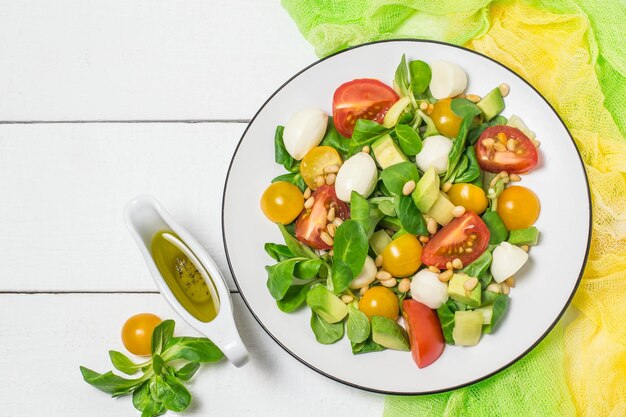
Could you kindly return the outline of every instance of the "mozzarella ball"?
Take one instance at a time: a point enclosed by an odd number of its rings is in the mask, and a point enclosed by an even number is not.
[[[358,289],[366,286],[370,284],[374,281],[377,272],[377,268],[374,261],[371,257],[367,256],[363,267],[360,273],[350,282],[349,287],[352,289]]]
[[[426,269],[423,269],[416,274],[411,281],[410,290],[411,297],[416,300],[432,309],[436,309],[440,307],[448,300],[447,284],[439,281],[437,274]]]
[[[359,152],[345,161],[336,176],[335,187],[336,194],[339,199],[345,202],[350,201],[352,191],[355,191],[366,198],[374,191],[378,178],[378,174],[376,164],[373,158],[368,154],[363,152]]]
[[[422,172],[426,172],[432,165],[438,175],[446,172],[448,167],[448,157],[453,145],[453,141],[445,136],[439,135],[424,138],[422,149],[416,156],[416,165]]]
[[[328,116],[323,110],[315,108],[310,108],[295,113],[286,123],[283,133],[283,142],[288,153],[296,160],[300,160],[313,148],[319,145],[323,138],[327,128]]]
[[[439,100],[456,96],[466,90],[467,84],[467,75],[458,65],[445,61],[435,61],[429,64],[433,75],[432,76],[430,84],[430,90],[433,97]]]

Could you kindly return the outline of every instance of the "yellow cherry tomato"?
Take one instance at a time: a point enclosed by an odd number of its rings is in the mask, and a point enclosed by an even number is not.
[[[399,302],[397,296],[388,288],[380,286],[376,286],[368,290],[359,301],[359,308],[369,319],[373,316],[382,316],[394,320],[398,319],[399,311]]]
[[[317,188],[315,181],[316,177],[324,175],[324,168],[335,165],[339,168],[342,164],[342,160],[339,154],[333,147],[327,146],[319,146],[311,149],[303,158],[300,165],[300,172],[307,186],[313,190]]]
[[[151,354],[151,339],[154,328],[161,323],[161,319],[156,315],[149,313],[143,313],[132,316],[124,323],[121,336],[123,344],[128,351],[133,354],[143,356]]]
[[[507,188],[502,192],[497,201],[497,211],[508,230],[514,230],[527,228],[533,225],[539,216],[540,210],[540,201],[534,192],[527,188],[520,186],[512,186]]]
[[[462,118],[456,115],[451,108],[451,98],[448,98],[437,101],[434,105],[433,110],[430,116],[439,132],[443,135],[450,138],[455,138],[458,134],[462,120]]]
[[[270,185],[264,192],[261,198],[261,208],[267,218],[273,222],[283,224],[289,224],[294,221],[303,209],[304,203],[303,195],[300,189],[296,186],[290,183],[282,181],[278,181]]]
[[[487,198],[483,189],[475,185],[466,183],[458,183],[452,185],[447,194],[452,203],[457,206],[463,206],[467,210],[472,211],[477,214],[481,214],[487,208],[488,202]]]
[[[421,264],[422,246],[416,236],[411,234],[405,234],[390,242],[382,253],[383,259],[383,269],[395,277],[406,277],[412,275],[417,271]]]

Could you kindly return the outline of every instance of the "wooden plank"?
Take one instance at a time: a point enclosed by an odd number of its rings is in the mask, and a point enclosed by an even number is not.
[[[179,2],[163,0],[91,0],[23,0],[1,3],[0,13],[0,120],[93,120],[249,119],[274,90],[296,72],[315,60],[313,49],[303,38],[278,1],[224,0],[190,0]]]
[[[89,416],[94,417],[136,415],[129,398],[112,399],[83,382],[78,367],[84,365],[101,372],[111,369],[107,353],[108,349],[124,350],[119,337],[120,328],[126,318],[139,312],[151,311],[166,319],[174,314],[160,296],[147,294],[107,295],[0,295],[0,350],[0,384],[5,387],[5,395],[0,395],[1,415],[15,417],[54,416]],[[194,379],[190,387],[194,399],[188,416],[269,416],[273,417],[312,416],[378,416],[382,414],[383,397],[339,384],[307,368],[286,353],[265,334],[245,308],[238,294],[233,300],[243,340],[251,352],[251,362],[239,370],[225,362],[205,366]],[[182,320],[177,320],[176,335],[196,335]]]
[[[0,209],[0,291],[131,291],[156,290],[143,260],[122,220],[123,207],[133,197],[140,194],[151,194],[157,197],[176,219],[192,232],[214,258],[234,289],[225,259],[221,231],[221,204],[224,180],[231,156],[246,124],[153,124],[110,124],[0,125],[0,189],[3,197]]]

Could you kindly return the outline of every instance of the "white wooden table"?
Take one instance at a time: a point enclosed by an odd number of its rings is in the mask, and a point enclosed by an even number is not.
[[[131,197],[145,192],[157,196],[173,215],[198,238],[228,276],[220,229],[221,194],[228,162],[248,120],[268,96],[292,74],[317,59],[277,1],[233,0],[90,0],[0,0],[0,386],[0,417],[64,416],[118,416],[135,414],[129,398],[113,400],[83,382],[77,366],[86,365],[101,372],[111,369],[107,355],[109,349],[123,350],[119,336],[121,325],[130,315],[148,310],[166,318],[176,316],[158,294],[139,253],[122,222],[122,207]],[[381,416],[384,397],[340,385],[303,366],[267,337],[235,292],[235,314],[253,359],[241,370],[223,362],[203,369],[190,386],[194,399],[189,415],[236,416]],[[179,334],[194,334],[182,320],[177,320]]]

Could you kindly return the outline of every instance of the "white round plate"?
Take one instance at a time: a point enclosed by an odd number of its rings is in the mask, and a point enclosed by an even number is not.
[[[587,179],[580,156],[568,131],[555,111],[540,94],[520,77],[502,65],[478,53],[455,46],[429,41],[402,40],[372,43],[346,50],[317,62],[295,75],[274,93],[259,110],[246,130],[233,157],[224,188],[222,221],[224,242],[232,275],[249,309],[268,334],[291,355],[309,367],[337,381],[366,390],[399,395],[414,395],[439,392],[461,387],[489,377],[517,361],[539,343],[557,322],[572,298],[585,265],[590,237],[591,213]],[[421,370],[414,363],[410,353],[390,350],[353,356],[347,337],[332,345],[317,344],[309,325],[310,311],[307,307],[289,315],[281,312],[267,290],[265,265],[275,263],[263,250],[265,242],[283,243],[278,228],[265,218],[259,207],[260,196],[273,178],[284,173],[284,169],[274,162],[274,132],[277,125],[283,125],[295,111],[309,107],[320,107],[330,114],[334,90],[343,83],[358,78],[376,78],[390,85],[403,52],[411,59],[452,61],[463,68],[468,76],[468,91],[482,96],[502,82],[510,84],[510,93],[506,98],[505,116],[518,114],[541,141],[539,168],[524,177],[522,184],[532,189],[541,201],[541,213],[536,225],[541,232],[540,244],[531,251],[531,260],[518,275],[517,286],[512,290],[509,309],[495,333],[484,336],[476,347],[459,347],[447,345],[441,359]]]

